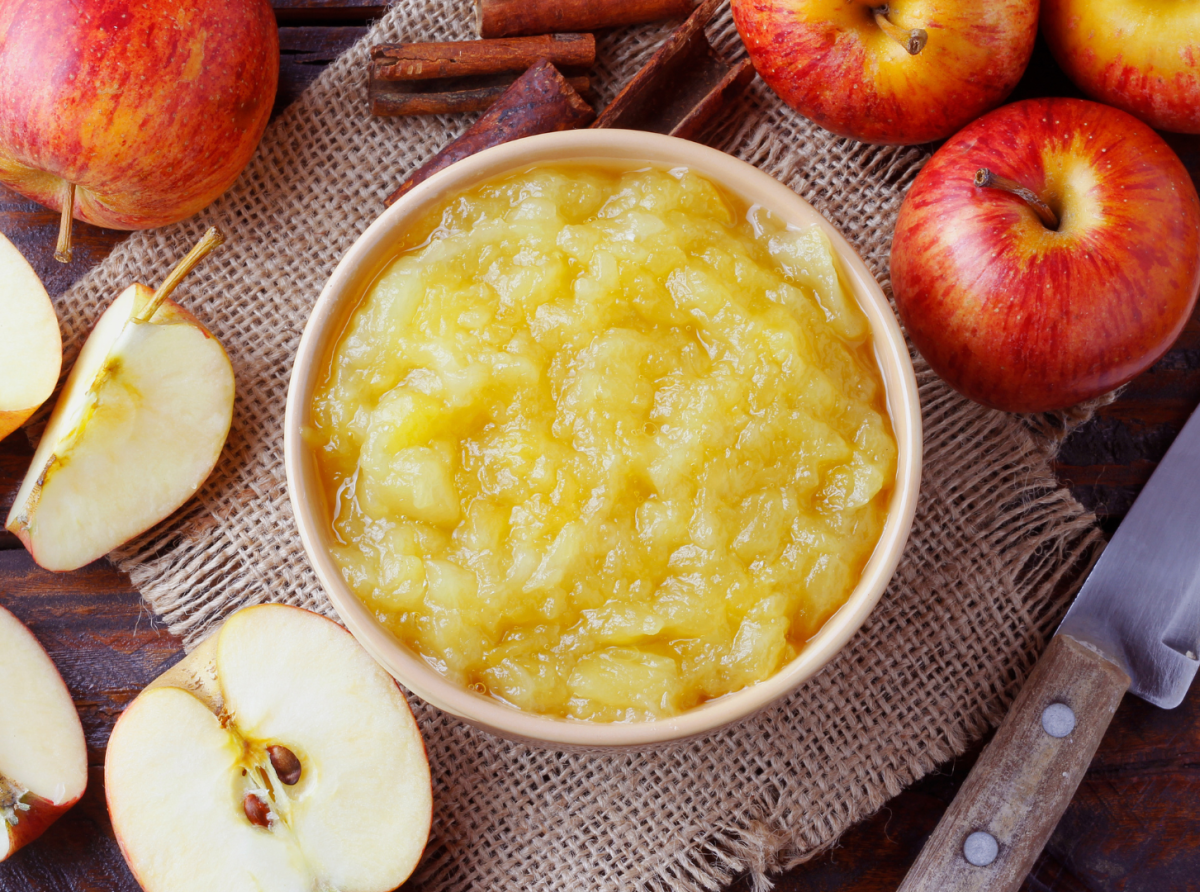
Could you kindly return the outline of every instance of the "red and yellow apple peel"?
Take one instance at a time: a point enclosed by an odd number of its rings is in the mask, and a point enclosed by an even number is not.
[[[1157,133],[1124,112],[1084,100],[1042,99],[1016,103],[985,116],[948,141],[919,174],[901,209],[893,242],[891,269],[898,309],[914,343],[936,372],[966,396],[991,407],[1024,413],[1062,409],[1113,390],[1153,364],[1174,342],[1193,310],[1200,287],[1200,200],[1183,165]]]
[[[734,20],[760,76],[786,103],[832,132],[875,143],[914,144],[947,137],[969,121],[1001,102],[1017,83],[1032,53],[1037,25],[1037,0],[1004,0],[986,5],[964,1],[900,0],[883,5],[861,0],[732,0]]]
[[[1043,34],[1057,62],[1076,84],[1091,97],[1131,113],[1157,129],[1183,133],[1200,133],[1200,4],[1183,0],[1043,0],[1040,19]]]
[[[115,229],[144,229],[175,223],[203,209],[231,186],[254,152],[266,126],[275,97],[279,68],[278,30],[269,0],[25,0],[0,5],[0,181],[27,197],[63,213],[56,259],[70,259],[70,219]]]

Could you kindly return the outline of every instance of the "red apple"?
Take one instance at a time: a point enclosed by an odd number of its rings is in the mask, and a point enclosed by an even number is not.
[[[919,174],[901,206],[892,247],[891,276],[898,309],[914,344],[936,372],[961,393],[985,405],[1018,413],[1062,409],[1116,388],[1153,364],[1172,344],[1192,312],[1200,286],[1200,200],[1184,166],[1160,136],[1128,113],[1089,101],[1062,98],[1020,101],[984,116],[947,141]],[[977,175],[987,169],[999,186],[976,185]],[[1035,206],[1043,201],[1046,223]],[[1028,190],[1024,198],[1006,188]]]
[[[74,218],[114,229],[142,229],[165,225],[195,214],[228,189],[253,154],[268,121],[277,86],[279,59],[277,26],[267,0],[0,0],[0,182],[51,208],[62,210],[68,187],[73,187]]]
[[[1200,133],[1200,4],[1166,0],[1044,0],[1041,18],[1044,35],[1059,65],[1084,92],[1099,100],[1132,113],[1155,128],[1184,133]]]
[[[1018,82],[1031,56],[1037,29],[1038,0],[1001,0],[980,4],[967,0],[899,0],[886,4],[861,0],[732,0],[733,17],[756,69],[770,87],[792,107],[834,133],[873,143],[914,144],[945,138],[1004,99]]]

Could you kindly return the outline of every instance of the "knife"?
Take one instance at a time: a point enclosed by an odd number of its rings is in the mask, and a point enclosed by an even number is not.
[[[1007,715],[922,850],[898,892],[1011,892],[1020,886],[1072,798],[1126,690],[1167,710],[1181,704],[1197,671],[1200,648],[1200,410],[1196,410],[1170,448],[1093,569]]]

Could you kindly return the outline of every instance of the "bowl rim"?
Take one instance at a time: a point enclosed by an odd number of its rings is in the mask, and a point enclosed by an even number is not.
[[[544,745],[585,749],[642,748],[706,734],[744,718],[785,696],[825,667],[861,626],[884,593],[904,550],[916,511],[922,464],[922,428],[918,388],[909,352],[894,312],[880,286],[845,238],[806,201],[782,183],[744,161],[699,143],[645,131],[601,129],[565,131],[530,137],[489,148],[445,168],[411,190],[370,224],[341,258],[314,305],[301,338],[290,376],[284,424],[285,467],[289,497],[300,536],[311,566],[342,621],[362,645],[403,686],[431,704],[498,736]],[[897,472],[884,530],[851,596],[796,656],[768,678],[669,718],[640,722],[596,723],[528,713],[455,684],[391,635],[350,590],[324,544],[324,497],[304,498],[315,473],[315,459],[305,445],[302,432],[329,347],[348,311],[343,301],[356,302],[394,254],[387,253],[405,227],[446,196],[538,163],[589,161],[692,169],[753,205],[762,205],[790,225],[820,225],[833,245],[842,277],[869,320],[898,448]]]

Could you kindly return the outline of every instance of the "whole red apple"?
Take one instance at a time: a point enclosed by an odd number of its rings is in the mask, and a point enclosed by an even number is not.
[[[898,0],[885,4],[863,0],[731,0],[735,23],[759,75],[787,104],[832,132],[872,143],[913,144],[945,138],[1004,99],[1018,82],[1031,56],[1037,30],[1038,0],[997,0],[988,4],[967,0]]]
[[[265,128],[275,96],[279,66],[278,32],[269,0],[0,0],[0,182],[51,208],[62,210],[68,187],[73,186],[74,218],[115,229],[144,229],[183,220],[209,204],[231,185],[252,155]]]
[[[913,343],[937,373],[961,393],[985,405],[1014,412],[1036,412],[1064,408],[1115,389],[1151,365],[1170,347],[1190,316],[1200,289],[1200,199],[1183,165],[1161,137],[1138,119],[1111,107],[1079,99],[1034,99],[1011,104],[982,117],[949,140],[919,173],[900,210],[891,252],[891,275],[897,306]]]
[[[1092,97],[1130,112],[1157,129],[1186,133],[1200,133],[1200,3],[1175,0],[1043,0],[1041,18],[1043,33],[1058,63],[1081,89]]]

